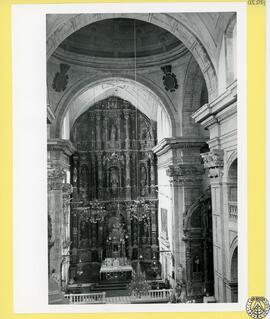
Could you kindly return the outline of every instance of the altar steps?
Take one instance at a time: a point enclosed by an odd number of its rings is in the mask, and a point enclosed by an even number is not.
[[[101,281],[96,285],[99,287],[105,288],[108,289],[115,289],[113,288],[120,289],[126,289],[128,285],[131,282],[129,281]]]
[[[129,292],[128,287],[129,281],[117,281],[113,282],[109,281],[102,281],[98,283],[97,283],[95,287],[90,290],[93,292],[106,292],[106,296],[108,297],[127,296],[129,295]]]

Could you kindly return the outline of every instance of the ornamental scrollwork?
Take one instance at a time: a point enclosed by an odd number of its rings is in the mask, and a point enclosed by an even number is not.
[[[52,168],[48,169],[48,190],[58,190],[62,188],[62,185],[64,181],[66,174],[64,169],[60,167],[55,167],[57,168]]]

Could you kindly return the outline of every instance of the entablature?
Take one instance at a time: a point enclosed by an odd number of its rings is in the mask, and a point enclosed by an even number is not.
[[[220,95],[214,100],[210,103],[205,104],[195,112],[191,115],[197,124],[198,123],[202,124],[206,129],[213,125],[220,122],[233,115],[237,113],[237,81],[234,81],[226,90],[225,92]]]

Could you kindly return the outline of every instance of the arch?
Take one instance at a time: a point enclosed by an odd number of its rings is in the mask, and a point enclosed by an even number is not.
[[[209,278],[213,278],[213,249],[212,226],[212,221],[211,200],[210,189],[207,189],[204,195],[200,196],[190,207],[187,211],[184,221],[183,229],[184,231],[185,251],[189,253],[189,258],[186,259],[187,287],[188,287],[187,292],[190,297],[195,294],[199,294],[203,295],[205,293],[212,294],[214,289],[213,285],[209,282]],[[202,288],[200,292],[196,290],[196,286],[199,282]],[[205,277],[202,273],[207,274]]]
[[[228,169],[228,177],[237,178],[237,158],[235,158],[230,165]]]
[[[208,205],[208,201],[210,206],[211,204],[210,205],[211,199],[211,197],[210,188],[208,188],[203,195],[198,198],[189,208],[186,213],[186,215],[184,219],[183,226],[184,230],[188,230],[191,226],[191,218],[193,214],[197,212],[198,209],[200,209],[200,214],[202,213],[201,210],[203,209],[201,209],[204,205]],[[210,208],[209,206],[208,208]]]
[[[235,236],[232,241],[230,245],[230,256],[232,256],[233,252],[238,245],[238,236]]]
[[[132,13],[105,13],[100,13],[96,14],[82,14],[72,15],[68,18],[60,22],[49,34],[47,40],[47,61],[63,40],[73,33],[87,25],[101,20],[117,18],[127,18],[141,20],[158,26],[168,31],[181,41],[193,55],[200,67],[205,79],[210,100],[213,100],[217,95],[218,82],[214,65],[205,48],[192,32],[182,23],[174,17],[169,14],[161,13],[140,13],[140,15]]]
[[[237,152],[235,149],[229,156],[224,166],[224,177],[226,181],[228,178],[229,171],[232,164],[237,158]]]
[[[236,244],[236,246],[233,250],[231,255],[230,270],[230,277],[232,282],[237,282],[238,278],[238,247]]]
[[[137,85],[139,89],[149,93],[152,98],[152,103],[156,102],[158,104],[163,108],[170,122],[171,130],[171,135],[175,135],[178,133],[177,129],[180,125],[175,121],[178,118],[177,113],[171,100],[154,83],[147,80],[140,76],[137,77],[136,83],[131,75],[126,75],[125,77],[111,76],[105,77],[101,75],[94,75],[93,77],[79,82],[77,83],[67,91],[65,93],[59,102],[55,111],[56,117],[56,122],[52,126],[51,137],[60,137],[61,131],[65,116],[68,111],[71,104],[78,98],[87,91],[96,87],[111,83],[115,83],[119,90],[117,94],[114,93],[115,87],[108,88],[107,93],[100,94],[99,99],[96,95],[92,102],[96,102],[109,96],[110,95],[117,95],[122,98],[121,88],[119,84],[127,85],[131,83],[133,86]],[[92,104],[88,99],[88,103],[83,106],[85,110]],[[132,103],[135,107],[137,107],[136,103]],[[77,118],[81,113],[77,113]],[[124,99],[128,97],[125,94]]]
[[[238,178],[237,173],[237,156],[231,163],[229,167],[228,166],[227,177],[226,175],[227,180],[228,194],[228,198],[229,202],[233,202],[237,203],[238,193],[237,195],[238,187],[237,182]],[[230,204],[229,207],[230,209]]]
[[[219,86],[218,90],[220,94],[225,91],[230,84],[236,79],[237,56],[236,47],[237,47],[236,40],[236,14],[233,14],[225,26],[225,30],[222,36],[221,47],[219,54],[218,70]]]
[[[198,135],[207,137],[208,132],[202,128],[202,126],[197,123],[192,119],[191,115],[198,109],[202,106],[201,103],[202,94],[206,84],[202,73],[199,66],[196,62],[192,55],[187,66],[184,82],[183,89],[183,96],[182,119],[183,125],[182,129],[183,135],[194,135],[198,134]],[[208,94],[206,94],[206,104],[208,101]]]
[[[226,81],[227,85],[231,84],[236,78],[236,45],[236,35],[237,37],[236,32],[237,32],[236,27],[236,15],[233,15],[228,23],[227,27],[224,34],[225,34],[225,51],[226,71]]]
[[[229,275],[231,280],[232,278],[232,274],[231,270],[233,259],[235,252],[237,252],[237,259],[238,257],[238,236],[236,235],[233,239],[230,245],[229,252]],[[237,265],[238,267],[238,264]]]
[[[228,171],[231,165],[234,161],[236,158],[237,160],[237,151],[233,151],[230,155],[227,161],[227,165]]]

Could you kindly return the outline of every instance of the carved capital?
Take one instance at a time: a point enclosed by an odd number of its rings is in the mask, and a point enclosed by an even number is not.
[[[61,179],[61,180],[65,178],[65,170],[63,168],[59,167],[52,167],[54,168],[49,168],[48,171],[48,179]]]
[[[48,190],[61,190],[66,174],[64,169],[60,167],[55,167],[53,168],[48,168]]]
[[[211,178],[221,178],[223,175],[223,171],[224,159],[223,161],[224,152],[223,150],[215,149],[207,153],[201,154],[201,156],[203,159],[204,164],[204,168],[209,169],[209,174],[207,175]]]
[[[223,150],[215,149],[213,150],[209,151],[211,152],[201,154],[201,156],[203,159],[204,164],[204,168],[212,168],[223,167],[224,163],[223,158],[224,154]]]
[[[66,176],[66,172],[63,168],[59,166],[59,167],[48,168],[48,190],[62,190],[64,196],[69,196],[73,191],[71,184],[65,182]]]
[[[212,167],[214,168],[209,168],[209,172],[208,177],[213,178],[221,178],[223,175],[223,168],[221,167]]]

